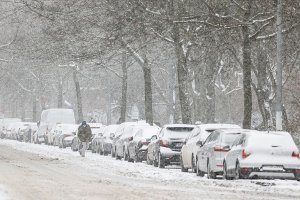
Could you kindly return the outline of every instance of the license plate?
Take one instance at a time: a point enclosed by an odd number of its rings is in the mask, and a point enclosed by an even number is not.
[[[262,171],[284,171],[283,167],[281,166],[263,166],[262,169]]]

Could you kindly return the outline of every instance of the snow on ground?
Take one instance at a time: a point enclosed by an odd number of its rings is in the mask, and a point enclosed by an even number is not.
[[[109,175],[119,181],[129,182],[133,185],[139,185],[141,181],[147,185],[147,181],[160,183],[168,187],[174,187],[175,184],[177,189],[186,191],[193,190],[204,187],[208,188],[212,188],[217,191],[224,191],[224,196],[227,193],[235,193],[238,195],[239,193],[256,192],[260,194],[260,197],[255,197],[255,199],[265,199],[272,193],[275,200],[276,195],[283,195],[288,199],[300,198],[300,182],[293,180],[234,180],[232,181],[219,179],[215,180],[211,180],[204,177],[198,177],[193,173],[184,173],[180,171],[179,167],[171,167],[164,169],[155,168],[144,163],[130,163],[126,161],[120,161],[110,157],[111,156],[102,156],[88,152],[87,153],[85,159],[79,156],[78,152],[72,152],[69,148],[65,149],[60,149],[56,147],[44,145],[39,145],[9,140],[0,140],[0,145],[4,145],[9,146],[15,149],[40,155],[42,157],[46,157],[51,159],[63,161],[68,165],[77,165],[87,169],[95,174],[99,174],[99,177],[105,177],[103,174]],[[101,181],[108,182],[111,180],[103,178]],[[151,184],[151,188],[155,188],[155,184]]]
[[[8,200],[9,199],[8,196],[7,192],[3,186],[1,184],[0,186],[0,200]]]

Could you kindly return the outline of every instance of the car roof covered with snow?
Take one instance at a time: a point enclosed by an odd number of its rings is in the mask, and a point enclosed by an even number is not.
[[[214,123],[216,124],[206,124],[196,125],[201,129],[207,130],[214,129],[212,130],[219,129],[224,129],[226,128],[231,129],[235,128],[236,129],[240,129],[242,128],[238,125],[232,124],[220,124]]]
[[[196,127],[196,125],[188,124],[166,124],[168,125],[164,125],[163,128],[170,128],[168,127],[172,128],[175,127],[173,128],[180,127],[188,127],[192,128]]]

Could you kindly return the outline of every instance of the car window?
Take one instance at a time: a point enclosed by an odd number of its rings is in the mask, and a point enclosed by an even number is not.
[[[216,140],[218,137],[219,133],[218,132],[214,132],[209,135],[204,143],[209,143]]]
[[[159,134],[159,137],[163,137],[164,133],[164,129],[162,129]]]
[[[156,140],[157,138],[156,134],[155,136],[154,134],[151,138],[151,142]]]

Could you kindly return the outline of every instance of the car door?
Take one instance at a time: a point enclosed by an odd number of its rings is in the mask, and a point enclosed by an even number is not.
[[[214,132],[213,132],[208,143],[205,143],[207,144],[203,146],[202,153],[203,151],[202,160],[202,169],[201,171],[207,172],[207,169],[208,161],[210,162],[214,153],[214,148],[217,143],[218,140],[220,136],[220,133],[216,131]]]
[[[190,140],[193,135],[193,132],[190,132],[188,136],[185,140],[185,142],[181,149],[181,157],[183,165],[183,166],[188,167],[188,156],[189,146],[188,148],[189,142]]]
[[[227,169],[231,170],[235,169],[237,158],[238,160],[239,155],[241,155],[243,147],[243,145],[246,139],[246,135],[244,134],[240,136],[235,140],[235,141],[231,149],[228,153],[229,163]],[[226,157],[227,159],[227,154]]]
[[[198,166],[198,168],[202,171],[206,170],[205,152],[206,150],[207,152],[207,146],[210,142],[212,140],[213,134],[214,133],[210,134],[203,144],[202,148],[201,146],[197,154]]]

